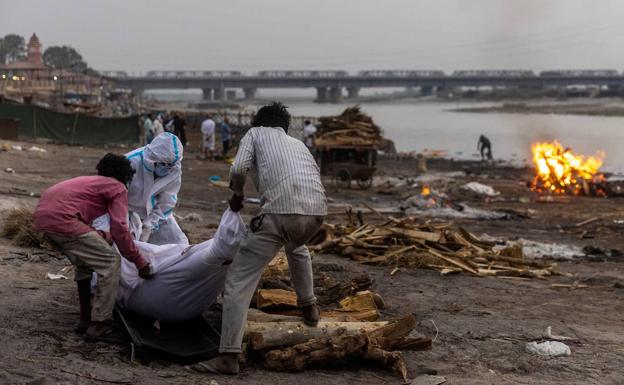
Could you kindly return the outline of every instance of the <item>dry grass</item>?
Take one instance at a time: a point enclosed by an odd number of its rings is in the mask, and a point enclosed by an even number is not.
[[[2,235],[12,240],[12,243],[17,246],[24,247],[29,247],[46,248],[46,243],[42,236],[42,234],[35,229],[33,223],[33,211],[28,208],[15,208],[10,210],[9,211],[4,220],[4,226],[2,230]]]

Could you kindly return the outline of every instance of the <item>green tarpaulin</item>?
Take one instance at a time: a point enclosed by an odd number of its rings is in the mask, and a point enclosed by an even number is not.
[[[140,136],[139,120],[137,116],[121,118],[100,118],[77,113],[62,113],[32,105],[10,104],[0,104],[0,119],[16,119],[19,123],[18,136],[23,139],[33,139],[38,138],[45,139],[60,143],[82,145],[126,144],[133,145],[139,144]]]

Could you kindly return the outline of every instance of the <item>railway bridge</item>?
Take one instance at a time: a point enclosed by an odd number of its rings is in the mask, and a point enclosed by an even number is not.
[[[205,100],[225,100],[227,90],[242,90],[246,98],[253,98],[259,88],[316,88],[316,102],[338,102],[344,97],[356,97],[362,88],[384,88],[395,87],[418,88],[424,96],[439,91],[456,89],[463,87],[487,87],[545,89],[551,87],[585,86],[606,87],[619,90],[624,84],[624,75],[616,70],[559,70],[543,71],[538,74],[533,71],[521,70],[459,70],[448,74],[438,70],[368,70],[351,74],[346,71],[334,70],[272,70],[248,74],[238,71],[150,71],[140,75],[131,75],[123,71],[101,71],[103,75],[113,80],[117,88],[130,89],[137,93],[152,89],[201,89]]]

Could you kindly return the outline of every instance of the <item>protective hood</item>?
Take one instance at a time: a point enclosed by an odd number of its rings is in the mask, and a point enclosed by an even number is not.
[[[174,167],[180,167],[180,162],[183,157],[183,147],[178,137],[171,133],[167,132],[155,137],[152,142],[144,147],[143,158],[144,165],[149,169],[153,171],[155,162],[156,163],[176,164]]]

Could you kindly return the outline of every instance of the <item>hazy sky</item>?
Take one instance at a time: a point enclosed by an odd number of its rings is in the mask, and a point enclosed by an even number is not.
[[[265,69],[427,69],[516,68],[520,69],[603,68],[624,69],[624,0],[366,0],[181,0],[169,2],[150,0],[0,0],[0,34],[17,33],[28,37],[36,31],[44,46],[68,44],[75,47],[95,69],[139,71],[162,69],[235,69],[249,71]]]

